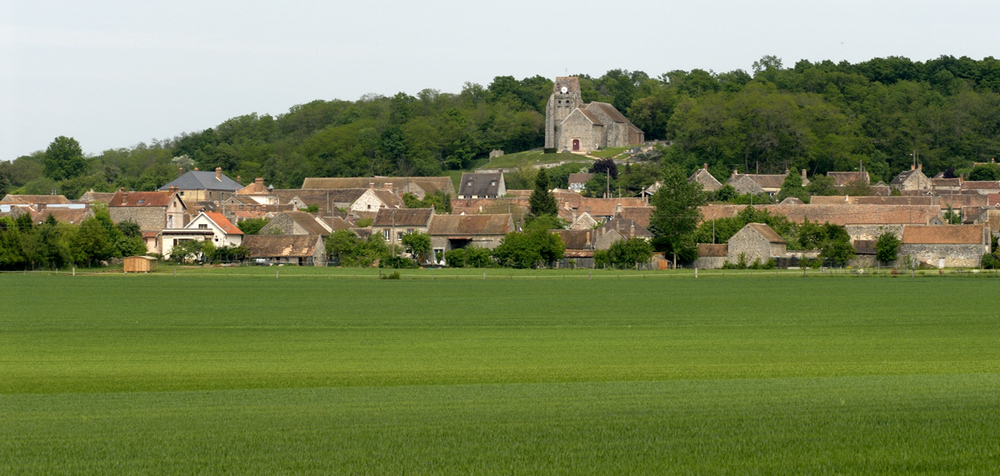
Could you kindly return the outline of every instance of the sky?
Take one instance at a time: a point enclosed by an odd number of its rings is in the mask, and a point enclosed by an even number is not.
[[[612,69],[641,70],[654,77],[672,70],[750,71],[753,62],[765,55],[776,55],[788,67],[802,59],[859,62],[879,57],[902,56],[921,62],[944,55],[977,59],[998,55],[1000,2],[983,0],[925,1],[827,1],[739,0],[677,1],[513,0],[485,2],[441,0],[409,1],[209,0],[133,1],[5,0],[0,3],[0,161],[44,150],[56,136],[74,137],[88,154],[165,139],[215,126],[230,118],[251,113],[281,115],[293,106],[319,99],[355,100],[368,93],[390,96],[400,91],[413,95],[426,88],[457,94],[467,81],[487,86],[495,76],[550,77],[579,73],[599,76]]]

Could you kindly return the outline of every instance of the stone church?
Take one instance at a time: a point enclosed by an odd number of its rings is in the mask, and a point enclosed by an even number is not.
[[[588,153],[604,147],[627,147],[641,145],[644,141],[644,132],[635,126],[611,104],[600,102],[583,103],[578,77],[556,77],[553,92],[548,101],[546,108],[545,148],[566,151]]]

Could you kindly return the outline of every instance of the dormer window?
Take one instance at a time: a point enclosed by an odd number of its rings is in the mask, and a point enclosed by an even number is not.
[[[140,205],[144,203],[144,199],[139,199],[138,204]]]
[[[492,180],[490,184],[491,188],[492,186],[496,186],[497,184],[498,183],[494,180],[493,181]]]
[[[471,180],[467,182],[467,186],[470,187],[474,184],[473,183]]]

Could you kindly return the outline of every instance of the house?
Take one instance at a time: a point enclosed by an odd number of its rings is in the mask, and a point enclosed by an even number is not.
[[[833,179],[833,186],[839,189],[861,183],[866,185],[870,184],[870,177],[867,171],[833,171],[827,172],[826,176]]]
[[[388,243],[397,245],[405,234],[420,233],[427,234],[431,223],[435,216],[435,208],[417,208],[413,209],[382,209],[378,211],[371,226],[375,232],[381,233]]]
[[[207,229],[213,232],[212,241],[215,247],[231,246],[235,247],[241,245],[244,235],[242,231],[234,225],[220,213],[216,212],[201,212],[185,226],[185,229],[199,229],[203,230]]]
[[[594,177],[594,173],[571,173],[568,177],[568,186],[569,190],[579,193],[586,189],[586,183]]]
[[[707,169],[708,166],[706,162],[701,169],[700,168],[691,175],[688,180],[690,182],[695,182],[701,184],[704,191],[712,192],[719,189],[723,186]],[[659,188],[659,182],[657,182],[653,185],[657,185],[656,189],[650,190],[651,194],[655,193]]]
[[[243,244],[252,259],[271,264],[289,264],[303,266],[326,266],[326,260],[324,239],[320,236],[312,235],[259,235],[246,235]]]
[[[463,173],[460,184],[458,195],[458,199],[498,198],[506,195],[506,188],[503,175],[502,173],[481,173]]]
[[[649,241],[653,239],[653,234],[645,228],[630,219],[622,217],[620,213],[596,229],[595,245],[597,249],[609,249],[614,242],[634,238],[639,238]]]
[[[250,198],[255,202],[262,205],[273,205],[277,204],[277,196],[272,193],[273,187],[264,187],[263,178],[257,177],[254,182],[236,191],[237,196]]]
[[[143,237],[149,253],[160,253],[168,260],[171,256],[174,247],[185,241],[213,241],[214,233],[212,229],[192,228],[183,228],[179,229],[164,229],[153,235],[156,240],[151,247],[146,235],[144,231]]]
[[[382,209],[399,209],[405,207],[401,198],[388,190],[380,189],[368,189],[350,206],[349,210],[359,216],[363,216],[374,217],[377,212]]]
[[[515,230],[511,214],[480,214],[478,215],[434,215],[427,232],[431,235],[432,256],[441,255],[453,249],[465,248],[473,245],[478,247],[492,249],[499,245],[506,234]]]
[[[25,205],[48,204],[69,204],[70,202],[64,195],[23,195],[7,194],[0,201],[0,203],[14,205]]]
[[[600,223],[593,219],[587,212],[583,212],[577,216],[575,220],[574,219],[569,227],[570,230],[591,230],[597,227]]]
[[[413,193],[418,199],[422,199],[428,194],[439,192],[452,197],[457,197],[451,177],[336,177],[334,178],[305,178],[301,189],[333,190],[340,189],[379,189],[388,190],[400,197],[406,193]]]
[[[905,171],[896,176],[890,183],[890,187],[900,191],[924,191],[932,189],[932,182],[922,171],[922,164],[911,166],[910,171]]]
[[[981,225],[906,225],[903,230],[899,256],[908,256],[918,262],[939,268],[948,267],[978,267],[983,254],[990,252],[990,233],[988,227]]]
[[[724,243],[722,244],[709,244],[697,243],[698,253],[698,257],[693,263],[693,267],[700,269],[718,269],[722,268],[728,259],[728,245]]]
[[[164,191],[144,192],[130,192],[123,189],[114,195],[108,205],[109,214],[114,223],[130,220],[136,222],[142,231],[159,231],[165,229],[179,229],[184,227],[184,215],[187,207],[177,188]]]
[[[780,192],[783,183],[789,172],[782,174],[740,174],[735,170],[726,184],[731,186],[736,190],[739,195],[748,194],[757,195],[766,194],[773,196]],[[803,185],[807,184],[808,180],[804,178]]]
[[[44,223],[50,215],[59,223],[79,224],[84,220],[94,216],[93,208],[86,204],[38,204],[33,207],[29,207],[28,210],[32,217],[32,221],[37,224]]]
[[[95,192],[92,188],[87,192],[86,192],[77,199],[76,202],[85,203],[98,203],[109,204],[114,195],[114,192],[109,193],[99,192]]]
[[[300,211],[278,212],[266,225],[259,230],[258,234],[265,235],[287,235],[291,236],[304,235],[327,236],[333,232],[332,227],[312,214]]]
[[[727,241],[727,258],[730,263],[743,263],[750,265],[759,261],[762,265],[772,258],[778,258],[786,256],[787,241],[767,225],[760,223],[749,223]]]
[[[159,192],[176,189],[178,193],[186,202],[213,201],[221,202],[230,197],[243,187],[242,185],[222,173],[221,167],[217,167],[214,172],[200,171],[197,168],[182,175],[176,179],[159,188]]]
[[[625,147],[640,145],[644,142],[644,132],[627,119],[611,104],[600,102],[583,103],[579,77],[556,77],[551,95],[546,106],[545,139],[545,148],[586,153],[605,147]]]

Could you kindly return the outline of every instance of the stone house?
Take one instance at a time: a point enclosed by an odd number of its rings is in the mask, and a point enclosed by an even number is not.
[[[983,254],[988,253],[990,249],[990,233],[988,227],[981,225],[908,225],[903,228],[902,241],[899,253],[900,257],[908,256],[918,262],[939,268],[948,267],[978,267]]]
[[[251,259],[264,261],[270,264],[290,264],[302,266],[326,266],[325,242],[323,237],[314,235],[247,235],[242,245],[248,250]]]
[[[296,236],[303,235],[328,236],[332,231],[332,227],[312,214],[300,211],[290,211],[277,213],[265,226],[261,228],[258,234],[265,235],[279,235]]]
[[[730,263],[738,263],[742,261],[748,265],[751,265],[759,260],[760,264],[766,263],[771,258],[782,258],[787,254],[787,242],[778,234],[766,224],[758,223],[749,223],[728,240],[727,258]]]
[[[515,231],[511,214],[481,214],[479,215],[434,215],[427,232],[431,235],[432,256],[436,256],[440,252],[442,256],[446,251],[474,246],[490,249],[496,248],[507,233]]]
[[[569,227],[570,230],[589,230],[593,229],[600,224],[590,216],[588,212],[583,212],[575,218],[572,222]]]
[[[457,196],[451,177],[347,177],[305,178],[301,189],[333,190],[340,189],[378,189],[387,190],[400,197],[406,193],[412,193],[419,199],[423,199],[425,195],[440,192],[453,198]]]
[[[932,189],[932,182],[922,171],[922,164],[918,164],[915,168],[913,165],[909,171],[905,171],[896,176],[890,183],[889,186],[902,192],[909,191],[926,191]]]
[[[594,174],[590,173],[571,173],[568,177],[568,186],[569,190],[579,193],[586,189],[586,183],[594,177]]]
[[[704,191],[712,192],[722,188],[723,185],[707,170],[707,163],[702,166],[704,167],[695,171],[688,179],[689,182],[696,182],[702,185]],[[654,186],[659,184],[658,181]],[[655,189],[651,192],[655,193]]]
[[[507,194],[503,173],[480,173],[463,173],[461,179],[458,195],[458,199],[500,198]]]
[[[211,230],[213,234],[212,237],[212,243],[217,247],[232,246],[241,246],[245,234],[220,213],[216,212],[201,212],[183,228],[188,229]]]
[[[740,174],[735,170],[726,184],[731,185],[740,194],[752,194],[756,195],[767,194],[774,197],[780,191],[783,183],[789,172],[787,170],[785,174]],[[803,169],[803,186],[809,183],[808,179],[804,177],[805,171]]]
[[[402,199],[388,190],[378,189],[368,189],[351,204],[349,211],[359,216],[363,216],[374,217],[377,212],[382,209],[399,209],[405,207]]]
[[[171,189],[165,191],[145,192],[130,192],[122,189],[113,196],[108,206],[110,216],[114,224],[129,220],[136,222],[142,231],[158,231],[166,229],[181,229],[185,226],[184,217],[187,206],[181,198],[179,190]]]
[[[272,193],[273,187],[264,187],[263,178],[257,177],[254,182],[240,189],[236,193],[237,196],[250,198],[255,202],[262,205],[273,205],[277,204],[277,196]]]
[[[86,192],[77,199],[76,202],[85,203],[98,203],[109,204],[115,193],[95,192],[92,188],[88,192]]]
[[[391,244],[399,244],[404,235],[415,233],[427,233],[431,223],[435,216],[435,208],[423,208],[407,209],[383,209],[378,211],[372,223],[373,231],[379,233]]]
[[[601,102],[583,103],[578,77],[557,77],[554,83],[553,91],[546,105],[545,148],[586,153],[605,147],[625,147],[640,145],[644,142],[644,132],[634,125],[610,104]]]
[[[221,167],[217,167],[214,172],[194,170],[188,172],[158,189],[160,191],[177,190],[179,195],[187,202],[222,202],[230,197],[244,186],[223,174]]]
[[[728,244],[708,244],[698,243],[698,256],[692,264],[693,268],[704,269],[718,269],[722,268],[728,259]]]

